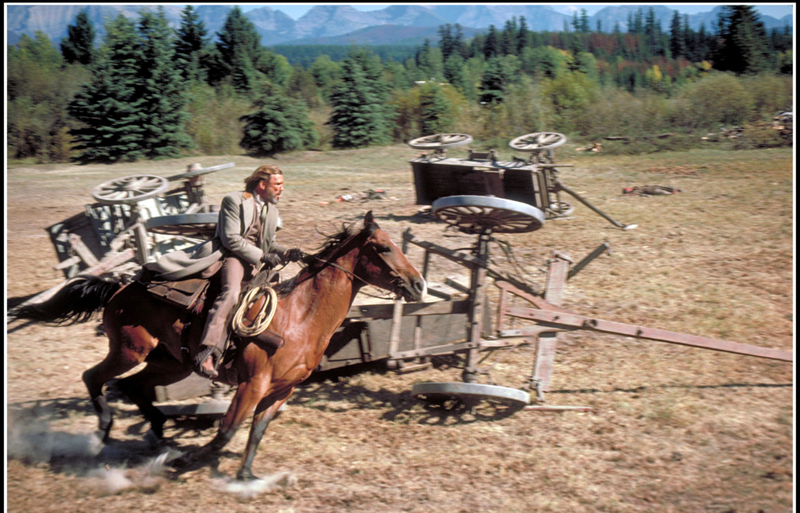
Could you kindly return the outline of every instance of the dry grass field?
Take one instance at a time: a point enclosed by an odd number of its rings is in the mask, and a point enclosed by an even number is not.
[[[207,442],[215,433],[214,420],[179,419],[167,423],[165,445],[155,448],[142,438],[148,427],[131,404],[117,397],[113,441],[96,456],[89,446],[96,421],[80,376],[106,354],[106,338],[97,335],[97,320],[69,327],[8,324],[6,337],[7,459],[7,511],[15,512],[149,511],[408,512],[659,512],[770,513],[794,510],[794,364],[580,331],[560,336],[549,404],[591,406],[591,412],[520,412],[492,417],[490,410],[432,409],[409,394],[415,382],[460,380],[462,359],[442,357],[432,369],[401,375],[377,366],[344,376],[324,376],[299,387],[263,439],[252,470],[261,477],[289,478],[260,490],[238,490],[228,483],[238,469],[249,429],[248,422],[218,458],[187,473],[147,471],[147,465],[167,448],[178,449]],[[567,283],[564,305],[578,314],[793,351],[794,178],[792,149],[737,151],[696,150],[636,156],[583,155],[567,147],[558,152],[559,162],[575,164],[561,172],[562,181],[621,222],[638,224],[637,230],[620,231],[578,203],[572,218],[550,221],[536,233],[497,236],[510,244],[529,281],[543,287],[547,260],[555,248],[579,260],[605,241],[613,248]],[[406,227],[420,238],[453,248],[471,246],[474,237],[457,234],[418,214],[409,160],[420,152],[401,145],[367,150],[293,153],[273,161],[285,171],[286,191],[280,205],[284,226],[280,240],[313,251],[323,238],[345,223],[360,221],[368,208],[397,243]],[[262,161],[239,155],[111,165],[38,165],[7,169],[6,292],[12,302],[60,283],[56,255],[44,228],[81,211],[94,185],[132,174],[176,175],[196,160],[208,166],[234,161],[237,167],[208,175],[207,196],[216,204]],[[533,363],[533,348],[524,346],[503,355],[489,375],[494,383],[519,389],[527,382]],[[677,186],[684,192],[662,197],[621,197],[622,187],[649,184]],[[334,202],[338,195],[370,189],[386,189],[388,199],[360,203]],[[444,259],[433,258],[431,278],[437,281],[464,271]],[[498,269],[511,270],[496,244],[491,249]],[[422,251],[411,247],[408,258],[421,268]],[[496,302],[497,288],[490,284],[490,300]]]

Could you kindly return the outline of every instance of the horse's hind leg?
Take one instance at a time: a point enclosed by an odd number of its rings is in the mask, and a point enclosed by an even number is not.
[[[119,355],[112,351],[106,357],[103,361],[83,373],[82,378],[87,388],[95,411],[99,420],[99,429],[103,434],[103,441],[107,443],[113,423],[113,416],[111,408],[108,405],[102,389],[105,383],[111,379],[130,370],[136,366],[138,362],[132,362],[120,360]]]
[[[100,363],[84,372],[82,377],[88,391],[99,420],[99,428],[103,435],[103,441],[107,443],[113,422],[113,416],[112,411],[108,405],[102,389],[109,380],[131,370],[137,365],[142,363],[152,349],[156,347],[157,341],[141,326],[119,328],[106,318],[104,324],[109,340],[109,353]]]
[[[149,361],[144,369],[133,375],[120,380],[117,385],[122,392],[133,402],[137,405],[140,411],[149,422],[154,435],[160,440],[163,436],[163,426],[167,418],[153,403],[155,399],[155,386],[166,386],[179,381],[190,375],[192,371],[186,368],[179,362],[173,360],[158,361]]]
[[[266,398],[260,403],[256,409],[241,467],[237,474],[237,479],[243,481],[249,481],[257,478],[252,472],[252,466],[258,446],[270,422],[274,418],[282,404],[286,401],[294,389],[277,399],[273,397]]]

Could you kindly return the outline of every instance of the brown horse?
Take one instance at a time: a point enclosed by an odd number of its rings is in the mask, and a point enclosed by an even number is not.
[[[218,451],[228,443],[249,414],[254,411],[252,426],[237,478],[241,480],[254,479],[251,468],[258,445],[270,421],[298,384],[305,380],[319,364],[331,337],[344,320],[359,289],[368,284],[394,292],[408,301],[422,300],[426,291],[425,281],[387,234],[380,229],[368,211],[361,230],[344,228],[340,234],[330,238],[317,254],[306,257],[308,265],[289,281],[277,286],[279,301],[269,329],[285,338],[285,345],[281,349],[267,348],[246,339],[238,344],[231,362],[221,367],[217,380],[238,386],[229,408],[220,424],[218,433],[212,441],[174,461],[173,466],[186,466],[212,451]],[[115,282],[87,276],[76,279],[47,302],[21,309],[15,317],[60,324],[85,321],[103,307],[103,324],[109,340],[109,353],[102,362],[84,372],[83,377],[98,417],[100,429],[106,440],[112,426],[112,413],[101,390],[105,383],[147,361],[143,370],[118,382],[119,388],[134,402],[151,425],[152,433],[161,438],[166,417],[152,404],[154,386],[174,383],[190,375],[189,358],[182,356],[182,345],[196,351],[207,312],[193,319],[186,311],[157,300],[138,281],[122,286]]]

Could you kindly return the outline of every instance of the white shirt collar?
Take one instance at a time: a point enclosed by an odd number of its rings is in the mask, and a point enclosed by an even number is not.
[[[254,193],[253,195],[255,202],[256,207],[259,212],[263,207],[265,202],[263,200],[258,194]]]

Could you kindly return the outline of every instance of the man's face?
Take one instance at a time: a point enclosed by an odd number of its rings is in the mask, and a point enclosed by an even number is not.
[[[284,179],[282,174],[272,174],[269,180],[261,180],[257,186],[256,191],[262,199],[266,202],[276,205],[278,204],[283,188]]]

